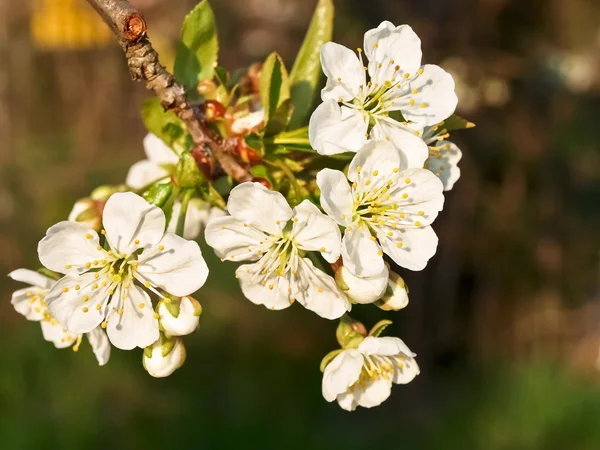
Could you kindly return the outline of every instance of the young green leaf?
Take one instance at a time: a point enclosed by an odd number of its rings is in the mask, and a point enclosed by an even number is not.
[[[187,133],[187,129],[184,123],[171,110],[165,111],[157,98],[151,98],[142,102],[142,108],[141,112],[143,121],[148,131],[158,137],[170,147],[173,148],[175,143],[185,137]]]
[[[259,84],[261,102],[265,112],[265,120],[267,129],[271,120],[276,114],[281,113],[280,107],[284,102],[290,98],[290,94],[289,79],[287,71],[283,62],[278,54],[272,53],[266,60],[263,66]],[[278,114],[278,122],[281,116]],[[277,128],[281,127],[280,123]]]
[[[175,174],[175,180],[178,186],[183,187],[196,187],[205,181],[205,177],[199,169],[193,156],[189,152],[185,152],[180,157]]]
[[[162,207],[167,201],[171,195],[172,191],[172,187],[171,183],[166,183],[162,184],[159,184],[151,187],[148,191],[143,194],[143,196],[146,201],[159,207]]]
[[[445,120],[441,126],[444,129],[448,132],[463,129],[475,127],[475,124],[455,114],[454,114]]]
[[[177,45],[174,72],[176,80],[184,86],[188,92],[196,92],[196,88],[199,81],[212,78],[218,55],[218,37],[213,12],[207,0],[203,0],[185,17],[180,40]]]
[[[321,75],[320,54],[321,45],[332,40],[334,9],[332,0],[319,0],[305,38],[290,74],[291,96],[295,109],[289,126],[292,130],[306,124]]]

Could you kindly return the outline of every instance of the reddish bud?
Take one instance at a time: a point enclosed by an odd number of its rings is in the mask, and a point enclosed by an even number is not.
[[[205,104],[205,113],[207,120],[212,121],[216,119],[224,116],[226,112],[226,108],[219,102],[215,100],[207,100]]]
[[[247,146],[244,139],[238,136],[237,140],[236,151],[240,156],[240,157],[246,164],[257,162],[261,160],[260,156],[251,148]]]
[[[266,188],[271,189],[272,186],[270,182],[264,178],[260,177],[255,177],[251,180],[254,182],[260,183],[261,184],[266,187]]]

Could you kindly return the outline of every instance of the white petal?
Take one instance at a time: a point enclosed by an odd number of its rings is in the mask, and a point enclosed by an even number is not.
[[[395,27],[390,21],[384,21],[375,29],[370,30],[365,33],[364,40],[364,50],[369,61],[374,61],[380,63],[385,61],[394,60],[394,64],[400,66],[400,74],[408,73],[412,74],[416,73],[421,64],[422,53],[421,48],[421,42],[419,38],[409,25],[402,25]]]
[[[49,289],[55,281],[52,279],[35,271],[30,270],[26,269],[18,269],[9,273],[8,276],[14,280],[25,283],[29,285],[38,287],[44,289]]]
[[[430,226],[426,226],[419,228],[404,228],[398,227],[395,229],[388,227],[378,229],[378,240],[384,252],[391,257],[394,262],[400,266],[410,270],[417,271],[423,270],[429,260],[435,253],[437,248],[438,240],[437,236]],[[389,237],[389,233],[394,234]]]
[[[399,150],[403,157],[401,161],[400,170],[407,168],[422,168],[425,160],[429,155],[429,150],[426,144],[420,136],[415,134],[416,131],[406,126],[401,123],[385,117],[384,119],[378,120],[372,131],[372,137],[375,139],[381,139],[386,140],[387,137]]]
[[[316,180],[318,186],[321,192],[320,201],[322,207],[329,216],[339,224],[346,226],[352,224],[353,206],[353,198],[350,186],[345,175],[340,171],[326,168],[317,173]]]
[[[341,408],[347,411],[354,411],[358,405],[356,401],[356,397],[354,393],[350,391],[337,395],[337,401]]]
[[[346,229],[342,242],[342,256],[344,264],[351,272],[358,276],[365,277],[373,276],[382,272],[384,267],[384,262],[380,248],[377,242],[371,239],[371,234],[367,226],[361,223],[358,223]]]
[[[121,289],[114,294],[109,307],[109,311],[107,315],[107,333],[111,343],[116,347],[123,350],[130,350],[136,347],[143,348],[150,345],[159,338],[158,320],[154,316],[154,312],[152,307],[152,303],[148,294],[136,285],[131,285],[127,293],[126,299],[122,301],[121,294]],[[122,310],[122,314],[118,313]]]
[[[353,51],[341,45],[332,42],[328,42],[321,47],[321,62],[323,71],[327,78],[327,84],[321,94],[322,100],[333,100],[337,101],[341,98],[345,101],[349,101],[358,95],[361,86],[366,85],[363,65]]]
[[[350,163],[348,170],[348,179],[358,184],[357,190],[362,192],[380,188],[387,185],[388,180],[396,177],[396,172],[402,170],[406,165],[406,156],[393,144],[384,140],[373,140],[364,145],[358,152]]]
[[[341,234],[338,226],[332,219],[320,212],[318,208],[308,200],[305,200],[294,209],[295,214],[290,239],[294,239],[299,249],[307,251],[319,251],[325,260],[331,263],[335,262],[340,258]]]
[[[264,119],[264,111],[263,109],[253,112],[247,115],[237,119],[232,123],[231,128],[232,131],[237,134],[245,134],[254,129],[258,127],[263,123]]]
[[[126,185],[134,189],[142,189],[147,187],[159,180],[167,177],[171,174],[165,168],[149,160],[142,160],[133,164],[129,170],[126,177]]]
[[[212,218],[206,227],[205,234],[206,243],[214,249],[217,256],[233,261],[254,261],[259,259],[273,244],[273,239],[268,235],[252,226],[244,226],[244,223],[230,216]]]
[[[241,289],[245,297],[252,302],[258,305],[263,305],[268,308],[274,310],[278,310],[286,308],[291,305],[289,288],[290,290],[290,286],[288,278],[284,276],[277,276],[273,271],[265,277],[261,275],[262,267],[257,263],[241,265],[236,271],[236,276],[239,280]]]
[[[165,215],[161,209],[145,201],[142,197],[130,192],[113,194],[108,200],[103,211],[103,224],[106,231],[106,237],[111,247],[126,255],[141,247],[156,245],[162,237],[165,229]]]
[[[154,343],[151,348],[151,358],[147,357],[145,351],[143,358],[143,366],[151,376],[158,378],[166,377],[170,375],[176,370],[182,366],[186,358],[186,350],[182,340],[178,338],[171,350],[167,355],[163,355],[163,340],[161,339]]]
[[[333,100],[327,100],[318,106],[311,116],[309,123],[309,139],[312,147],[319,153],[323,155],[330,155],[348,152],[356,152],[367,140],[367,136],[368,122],[359,111],[345,106],[339,106],[337,102]]]
[[[274,191],[268,189],[259,183],[246,182],[239,185],[232,189],[229,196],[227,209],[232,216],[242,222],[273,235],[280,235],[282,230],[293,213],[287,202],[281,193]]]
[[[206,224],[213,209],[220,211],[218,208],[213,208],[209,203],[197,198],[195,198],[190,200],[186,214],[184,228],[183,237],[189,240],[193,240],[197,239]],[[172,217],[177,219],[181,207],[181,201],[176,201],[173,206]],[[177,220],[170,221],[166,231],[175,233],[177,225]]]
[[[194,241],[188,241],[172,233],[166,233],[157,247],[148,248],[141,253],[138,260],[139,264],[137,272],[143,279],[149,281],[154,287],[159,287],[176,296],[185,296],[193,293],[204,284],[208,275],[208,268],[201,252],[199,245]]]
[[[462,152],[454,143],[447,141],[437,141],[434,145],[439,148],[438,154],[429,157],[425,163],[425,167],[437,176],[442,181],[445,191],[451,190],[455,183],[460,177],[460,168],[458,167],[458,163],[462,157]]]
[[[416,90],[419,92],[411,97],[416,102],[413,106],[402,109],[402,113],[405,119],[425,126],[434,125],[447,118],[454,113],[458,100],[454,90],[456,86],[451,75],[438,66],[434,65],[425,65],[423,68],[424,72],[411,80],[410,85],[411,90]]]
[[[348,296],[357,303],[364,304],[368,304],[376,301],[383,296],[387,288],[389,276],[389,271],[387,265],[384,265],[384,269],[380,273],[370,277],[358,277],[354,275],[344,266],[341,269],[341,277],[345,286],[349,289],[344,291]]]
[[[24,316],[27,320],[34,321],[38,321],[42,320],[47,309],[42,302],[45,301],[45,296],[46,290],[36,287],[28,287],[16,291],[12,294],[11,303],[17,312]]]
[[[314,312],[324,318],[332,320],[338,318],[351,309],[351,305],[344,293],[339,288],[332,277],[315,267],[310,259],[306,258],[299,258],[296,277],[292,279],[291,286],[292,294],[296,300],[306,308]]]
[[[403,357],[402,362],[398,362],[394,367],[394,371],[393,382],[397,384],[406,384],[413,380],[420,372],[419,366],[413,357]]]
[[[95,279],[95,273],[89,272],[78,276],[70,274],[65,276],[55,284],[47,295],[46,299],[49,312],[63,327],[76,334],[86,333],[99,326],[105,315],[105,307],[109,298],[109,279],[106,286],[102,286],[104,280],[102,277]],[[99,286],[94,289],[94,285]]]
[[[105,332],[101,327],[97,327],[86,335],[98,362],[99,365],[102,366],[106,364],[110,358],[111,348],[109,340]]]
[[[367,336],[361,343],[358,348],[358,351],[363,354],[370,355],[391,356],[395,356],[401,354],[410,357],[416,356],[406,345],[402,340],[396,337],[379,337]]]
[[[356,349],[344,350],[338,355],[327,365],[323,374],[322,387],[322,392],[324,399],[330,402],[335,401],[339,394],[345,393],[349,387],[353,385],[358,380],[363,364],[364,360],[361,354]]]
[[[397,224],[410,227],[415,226],[429,225],[433,222],[443,207],[444,202],[443,189],[443,184],[433,173],[425,169],[409,169],[399,173],[396,182],[390,186],[388,193],[390,196],[388,200],[382,202],[382,205],[393,205],[397,208],[388,212],[396,218]]]
[[[146,155],[149,160],[156,164],[177,164],[179,159],[175,152],[159,138],[153,134],[150,133],[145,136],[143,144]]]
[[[55,320],[44,320],[40,322],[43,336],[46,341],[54,343],[55,347],[60,349],[70,347],[77,339],[78,335],[68,331],[64,328]]]
[[[103,260],[107,257],[107,253],[103,249],[98,250],[99,242],[98,234],[93,230],[79,223],[64,221],[49,228],[45,237],[38,243],[38,253],[40,261],[45,267],[56,272],[65,273],[75,273],[89,270],[85,266],[86,263]]]
[[[378,406],[390,396],[391,392],[392,381],[390,379],[386,380],[382,378],[377,379],[377,380],[367,383],[365,387],[358,387],[357,400],[358,405],[367,408]]]

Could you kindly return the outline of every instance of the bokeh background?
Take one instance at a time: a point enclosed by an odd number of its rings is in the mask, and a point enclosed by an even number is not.
[[[404,311],[387,314],[373,307],[354,308],[353,314],[368,326],[385,317],[395,321],[388,333],[402,337],[417,354],[423,372],[411,385],[395,387],[390,399],[379,408],[348,413],[321,399],[319,362],[335,346],[335,325],[297,307],[274,313],[242,299],[232,278],[234,265],[221,265],[208,248],[205,252],[213,272],[198,296],[204,307],[200,330],[187,341],[187,364],[168,379],[151,379],[141,367],[141,352],[114,351],[109,365],[99,368],[85,343],[79,353],[57,349],[43,340],[38,324],[25,322],[10,306],[10,293],[20,285],[0,276],[0,446],[3,450],[38,449],[299,449],[593,449],[600,449],[600,289],[600,5],[597,0],[336,0],[335,40],[353,48],[362,45],[362,34],[383,20],[411,24],[422,39],[426,62],[440,64],[456,76],[460,113],[478,126],[452,135],[463,151],[462,178],[447,196],[446,207],[434,225],[441,239],[438,253],[422,273],[403,273],[410,288],[410,304]],[[142,85],[131,83],[121,50],[84,0],[0,1],[0,274],[18,267],[37,267],[36,245],[48,226],[65,218],[74,202],[100,184],[123,182],[128,167],[143,156],[141,141],[145,133],[139,115],[139,103],[149,96]],[[247,66],[276,49],[291,66],[311,16],[316,0],[212,0],[220,35],[220,64],[230,68]],[[172,61],[180,23],[194,0],[139,0],[133,2],[147,18],[150,36],[165,63]]]

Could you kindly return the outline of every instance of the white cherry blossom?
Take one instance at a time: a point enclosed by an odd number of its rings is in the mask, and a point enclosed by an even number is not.
[[[205,233],[206,241],[224,261],[257,261],[250,264],[241,265],[236,272],[243,293],[252,302],[274,310],[287,308],[296,300],[305,307],[328,319],[338,318],[350,309],[350,302],[337,286],[333,278],[315,266],[311,260],[305,256],[307,252],[319,252],[326,261],[333,263],[340,257],[340,232],[338,226],[328,217],[320,212],[316,206],[306,200],[292,210],[282,194],[269,190],[260,184],[248,182],[239,185],[231,191],[227,208],[231,215],[210,220]]]
[[[391,337],[375,337],[369,336],[364,339],[356,349],[347,349],[340,352],[326,367],[323,374],[322,389],[323,397],[330,402],[336,400],[342,409],[353,411],[358,406],[369,408],[379,405],[388,398],[391,393],[392,384],[406,384],[413,380],[419,373],[419,368],[414,358],[416,356],[399,338]]]
[[[460,170],[458,163],[462,157],[462,153],[456,144],[447,140],[449,135],[443,127],[443,122],[434,126],[426,127],[423,132],[423,138],[429,147],[429,157],[423,166],[439,177],[444,186],[444,190],[448,191],[452,189],[455,183],[460,177]]]
[[[418,168],[408,169],[402,153],[392,144],[386,141],[371,141],[359,150],[349,166],[347,179],[342,172],[325,168],[317,174],[317,183],[321,191],[321,205],[327,214],[345,228],[341,250],[344,266],[357,277],[370,277],[381,273],[384,269],[383,253],[387,254],[396,264],[411,270],[422,270],[436,251],[438,239],[430,225],[443,207],[444,199],[442,182],[428,170]]]
[[[47,308],[46,297],[55,280],[37,272],[26,269],[17,269],[8,275],[13,279],[28,284],[30,286],[14,292],[11,301],[16,311],[25,316],[28,320],[40,322],[43,336],[45,340],[53,343],[56,348],[66,348],[72,346],[74,351],[78,351],[84,334],[73,334],[59,324],[57,320],[52,317]],[[110,345],[105,332],[99,327],[86,334],[100,367],[108,362],[110,355]]]
[[[153,134],[150,133],[145,136],[143,144],[147,159],[139,161],[132,166],[129,171],[126,178],[126,184],[132,188],[137,189],[141,189],[170,176],[174,166],[178,163],[179,158],[176,153],[159,138]]]
[[[99,326],[105,327],[111,343],[122,350],[148,346],[158,339],[158,314],[154,313],[150,297],[142,286],[163,299],[160,289],[176,296],[189,295],[201,287],[207,278],[208,269],[196,242],[186,240],[172,233],[165,233],[165,216],[162,210],[133,193],[116,193],[108,199],[103,212],[105,243],[101,246],[99,234],[82,224],[65,221],[52,226],[38,245],[39,259],[47,269],[66,274],[51,289],[47,296],[48,309],[61,326],[76,334],[87,333]]]
[[[336,281],[342,290],[353,302],[361,304],[367,304],[372,303],[380,299],[384,294],[388,285],[389,271],[387,265],[385,265],[382,271],[372,276],[363,277],[359,277],[355,275],[344,266],[340,267],[336,273]]]
[[[324,44],[321,49],[321,64],[327,79],[326,87],[321,92],[323,103],[317,107],[310,119],[309,134],[311,144],[320,154],[329,155],[349,151],[357,151],[370,139],[390,139],[397,147],[407,150],[409,167],[422,167],[428,154],[426,145],[419,136],[423,127],[435,124],[445,119],[454,112],[457,102],[452,76],[436,65],[421,65],[421,41],[408,24],[396,27],[390,22],[384,21],[380,26],[365,33],[364,42],[364,53],[368,61],[368,66],[364,66],[362,48],[358,51],[359,57],[348,48],[332,42]],[[397,111],[401,113],[404,121],[395,120],[390,114]],[[366,71],[371,79],[366,81]]]

